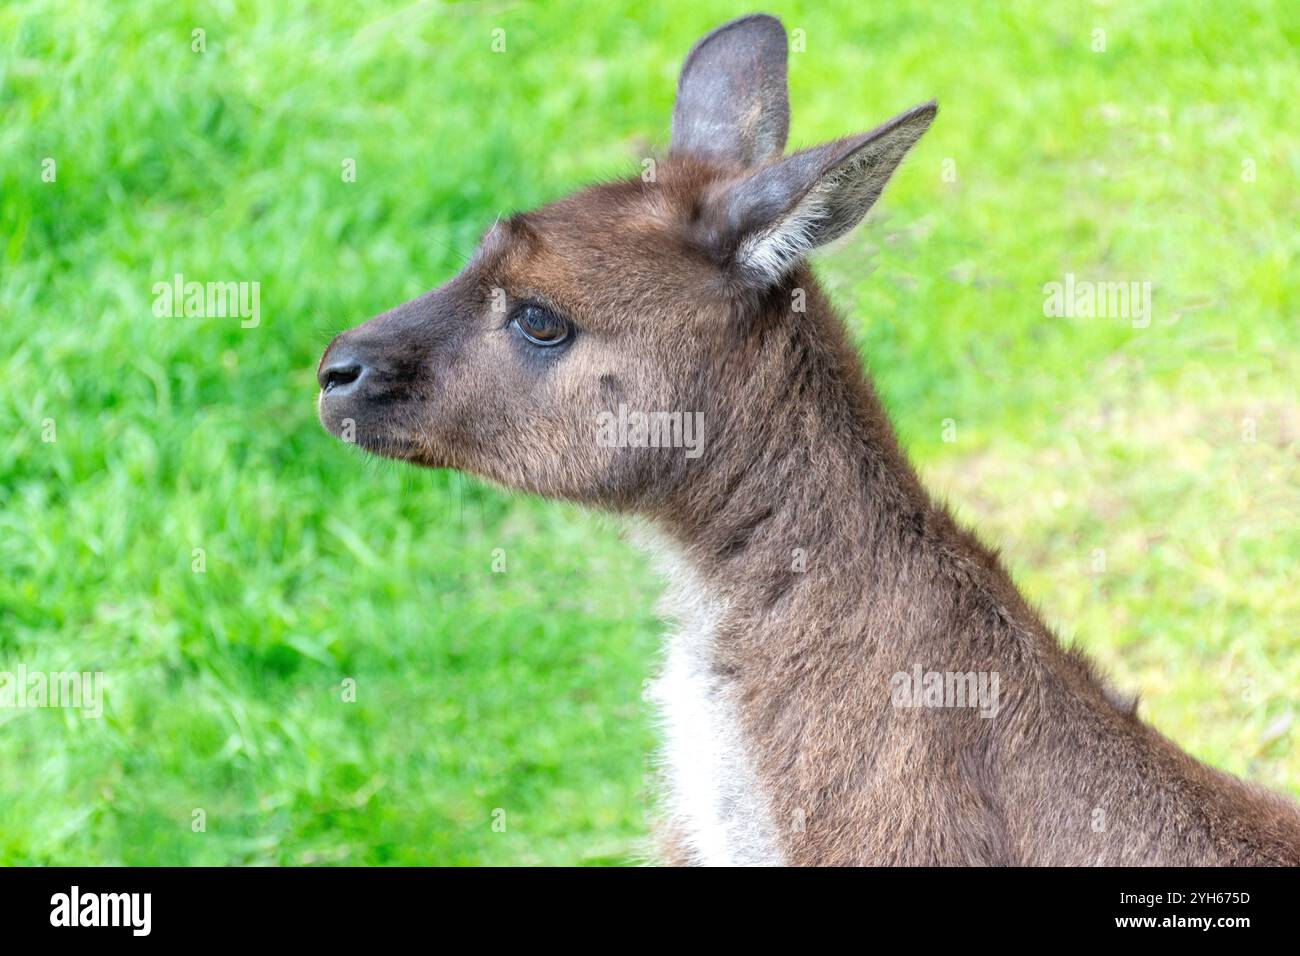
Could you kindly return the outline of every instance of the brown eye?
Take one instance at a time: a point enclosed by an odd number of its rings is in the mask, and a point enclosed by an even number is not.
[[[568,322],[546,307],[529,303],[520,308],[514,318],[514,324],[529,342],[539,346],[548,347],[561,344],[571,336],[572,328]]]

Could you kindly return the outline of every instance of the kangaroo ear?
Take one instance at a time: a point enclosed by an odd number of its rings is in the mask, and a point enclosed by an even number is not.
[[[731,21],[703,37],[690,52],[681,71],[674,110],[671,151],[691,153],[748,166],[759,165],[779,157],[784,150],[789,124],[786,33],[779,19],[761,13]]]
[[[800,151],[731,185],[716,201],[709,242],[722,257],[732,259],[741,273],[762,286],[777,282],[812,249],[836,239],[860,223],[907,152],[930,126],[938,108],[933,101],[901,114],[872,131]]]

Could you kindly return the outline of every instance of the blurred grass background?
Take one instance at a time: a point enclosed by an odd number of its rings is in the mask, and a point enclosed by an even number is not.
[[[38,2],[10,0],[0,17],[0,670],[104,670],[109,686],[102,720],[58,710],[0,710],[0,862],[13,864],[612,863],[635,861],[645,829],[644,759],[654,740],[641,688],[656,658],[655,579],[613,523],[565,507],[507,496],[462,477],[371,461],[331,440],[315,423],[314,364],[330,335],[446,280],[497,213],[538,205],[594,178],[636,173],[647,149],[665,144],[676,72],[696,36],[751,7],[709,0],[669,3]],[[1298,334],[1300,5],[1262,0],[1213,8],[1192,2],[767,3],[804,42],[791,59],[793,142],[804,145],[867,127],[934,95],[941,115],[866,225],[820,261],[819,271],[848,317],[908,447],[933,485],[994,543],[1048,618],[1144,700],[1142,714],[1201,758],[1266,784],[1300,794],[1295,715],[1300,674]],[[1148,329],[1121,320],[1044,318],[1043,284],[1076,277],[1152,282],[1155,318]],[[262,322],[153,317],[151,287],[178,272],[198,281],[260,281]],[[205,550],[206,573],[191,571],[193,548]],[[490,572],[499,547],[508,572]]]

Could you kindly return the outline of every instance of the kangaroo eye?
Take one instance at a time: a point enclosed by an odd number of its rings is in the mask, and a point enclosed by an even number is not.
[[[546,307],[535,304],[528,304],[521,307],[514,317],[514,324],[528,341],[536,345],[547,347],[558,345],[567,340],[573,331],[571,325],[565,320]]]

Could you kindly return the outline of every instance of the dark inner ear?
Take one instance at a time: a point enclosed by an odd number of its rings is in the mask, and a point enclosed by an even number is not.
[[[780,157],[784,149],[789,125],[787,74],[787,42],[784,28],[776,18],[760,14],[731,21],[702,38],[688,56],[680,74],[673,119],[672,150],[750,166],[759,165]]]

